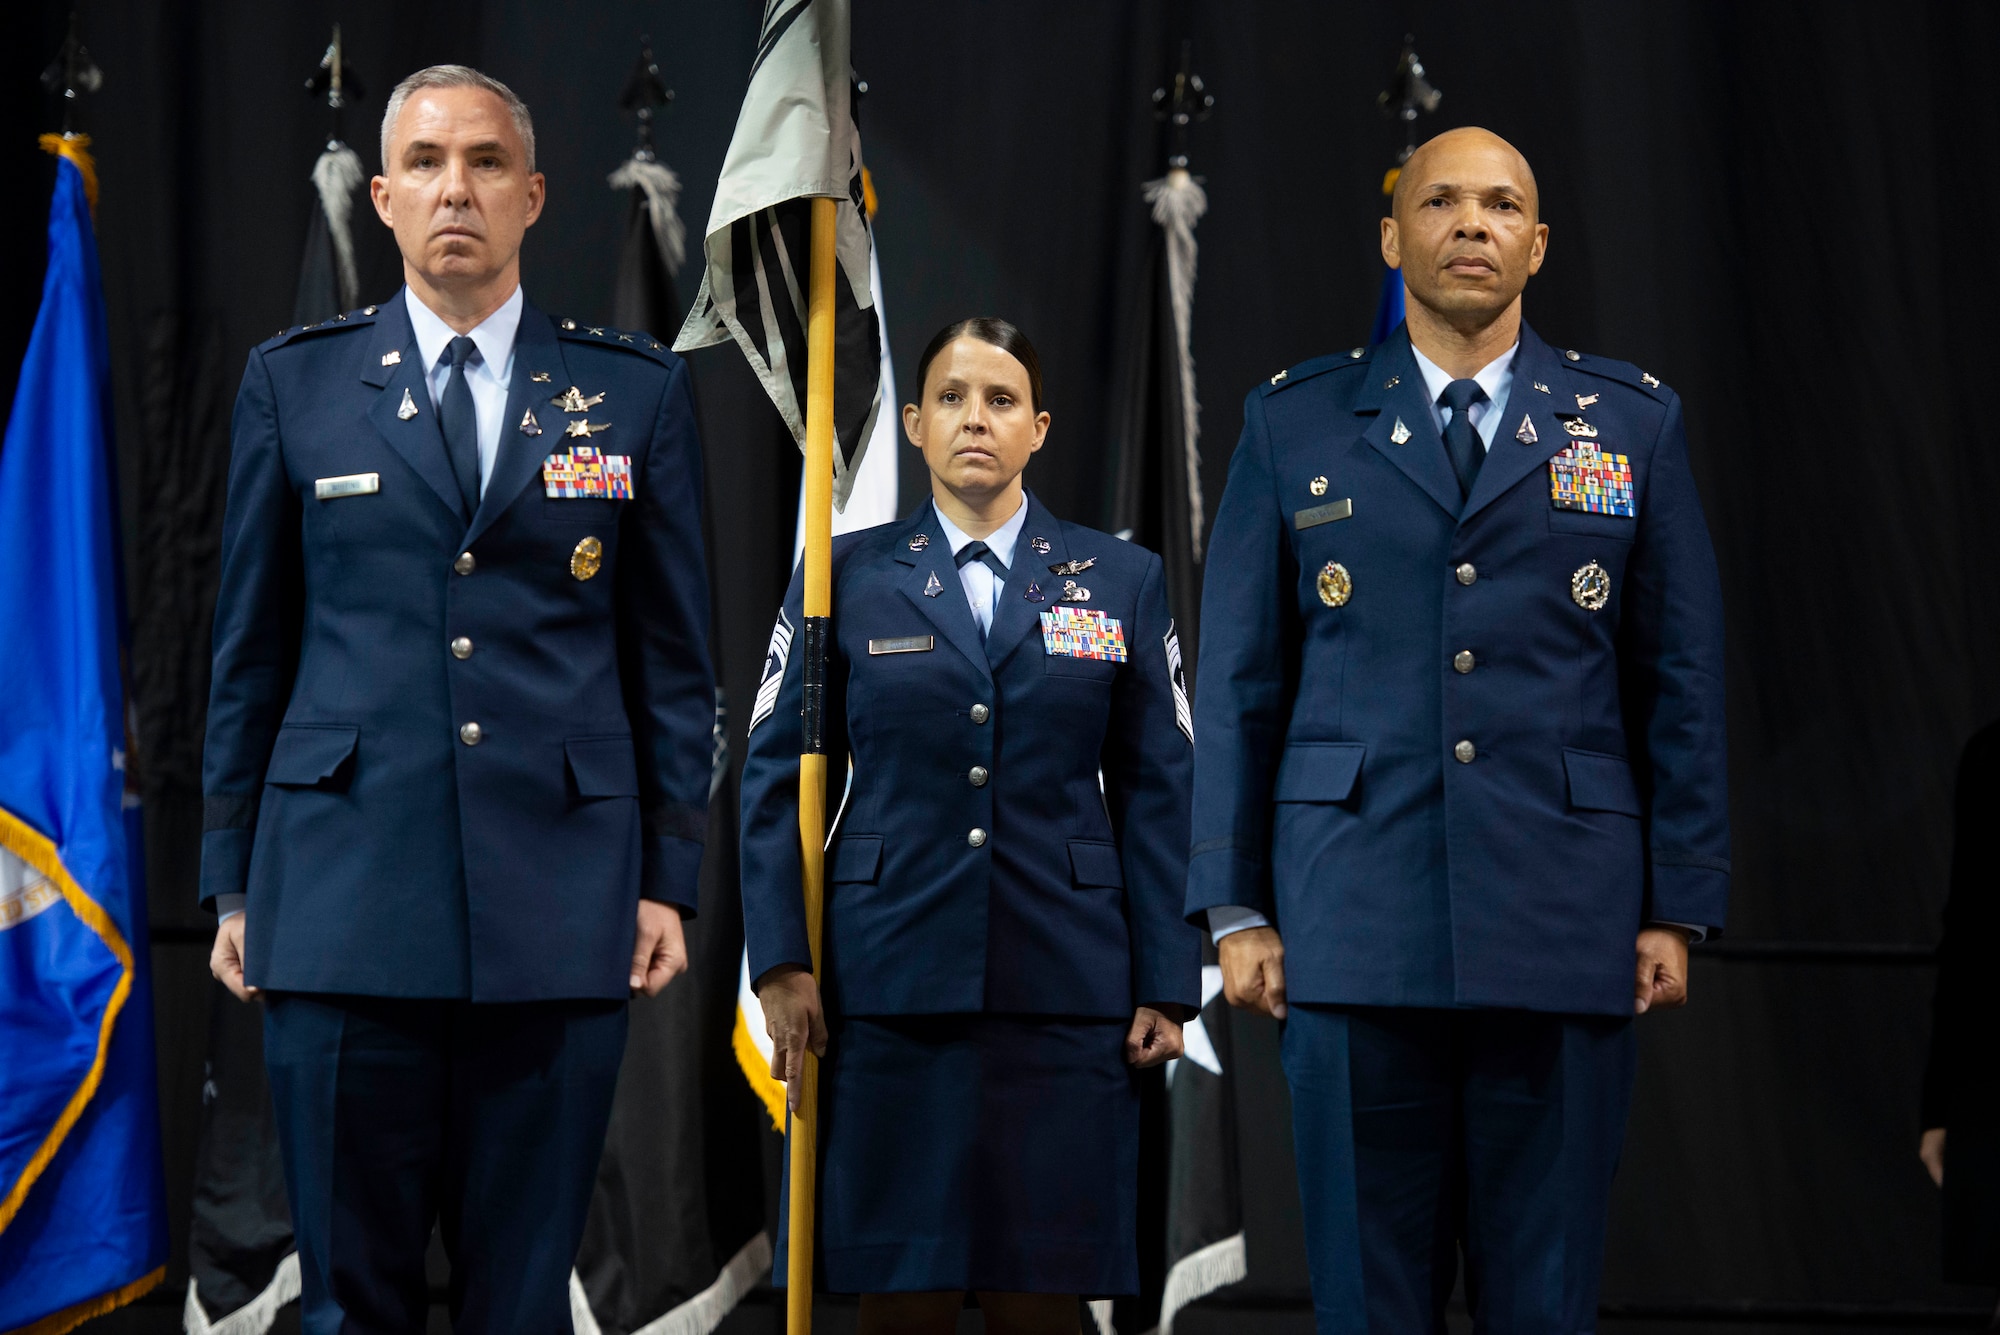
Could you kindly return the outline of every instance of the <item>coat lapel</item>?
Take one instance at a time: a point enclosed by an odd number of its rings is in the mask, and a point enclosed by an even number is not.
[[[426,381],[419,351],[405,305],[406,293],[401,293],[381,307],[360,379],[381,390],[367,414],[373,426],[418,476],[426,482],[449,511],[465,523],[467,519],[460,491],[449,463]],[[419,410],[407,421],[397,415],[406,397]],[[401,361],[385,365],[385,360],[393,354]]]
[[[988,674],[988,661],[977,623],[972,616],[948,541],[944,539],[931,502],[922,505],[897,538],[893,550],[895,559],[907,568],[900,584],[901,591],[982,675]],[[920,550],[911,550],[910,539],[920,533],[926,539]],[[925,590],[934,576],[939,584],[938,592],[927,596]]]
[[[1561,373],[1557,355],[1523,322],[1508,397],[1485,458],[1461,516],[1462,523],[1499,498],[1565,448],[1571,439],[1555,414],[1565,410],[1574,415],[1574,399],[1564,394],[1569,378]],[[1524,417],[1531,428],[1532,442],[1520,441]],[[1552,393],[1542,393],[1535,384],[1547,385]]]
[[[1061,523],[1028,492],[1026,500],[1028,512],[1017,538],[1009,570],[985,645],[987,659],[995,672],[1028,638],[1039,638],[1039,614],[1055,605],[1065,577],[1050,575],[1050,567],[1070,560]],[[1026,595],[1031,584],[1039,586],[1043,600],[1031,602]],[[1049,549],[1045,554],[1034,551],[1034,540],[1038,537],[1048,540]],[[1077,576],[1078,583],[1087,585],[1083,576]]]
[[[1431,412],[1424,380],[1415,362],[1405,329],[1399,328],[1374,356],[1367,372],[1369,380],[1354,409],[1356,415],[1372,412],[1377,415],[1362,437],[1450,514],[1457,518],[1462,508],[1459,486]],[[1398,420],[1408,429],[1408,438],[1399,444],[1393,438]]]
[[[547,455],[563,452],[563,418],[548,401],[570,383],[552,321],[525,301],[516,337],[509,391],[494,468],[466,539],[468,547],[509,508],[523,489],[539,474]],[[606,453],[637,453],[644,444],[640,424],[635,421],[618,446],[607,446]],[[530,436],[519,429],[530,408],[544,429],[540,435]],[[547,384],[529,379],[534,372],[550,372]]]

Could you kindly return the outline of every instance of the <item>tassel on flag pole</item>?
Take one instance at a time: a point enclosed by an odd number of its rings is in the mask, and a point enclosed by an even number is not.
[[[1414,49],[1414,35],[1407,35],[1388,89],[1378,95],[1378,107],[1405,126],[1405,142],[1396,158],[1396,164],[1385,173],[1381,188],[1386,210],[1404,164],[1414,155],[1416,147],[1416,126],[1420,115],[1435,112],[1444,95],[1429,82],[1424,66]],[[1404,289],[1400,272],[1385,266],[1370,343],[1379,346],[1405,318]]]

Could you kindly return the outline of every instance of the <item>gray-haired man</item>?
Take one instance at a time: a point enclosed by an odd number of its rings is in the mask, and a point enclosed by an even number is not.
[[[253,351],[236,408],[206,756],[202,895],[221,915],[211,967],[236,995],[266,1000],[266,1054],[301,1263],[306,1332],[423,1332],[429,1304],[423,1257],[436,1224],[452,1258],[452,1321],[458,1331],[568,1332],[567,1281],[589,1202],[624,1044],[628,993],[657,992],[686,962],[680,918],[693,912],[706,810],[713,700],[700,520],[701,459],[684,366],[654,337],[554,321],[524,302],[519,249],[544,200],[527,110],[505,86],[466,67],[439,66],[406,78],[389,99],[373,202],[403,254],[406,287],[389,301],[284,332]]]

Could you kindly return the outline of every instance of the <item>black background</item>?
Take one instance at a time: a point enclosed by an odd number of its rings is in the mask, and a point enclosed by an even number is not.
[[[1029,480],[1059,513],[1094,523],[1101,511],[1121,338],[1147,226],[1137,191],[1163,164],[1148,101],[1186,32],[1219,108],[1193,135],[1193,165],[1208,187],[1194,319],[1209,510],[1219,496],[1246,388],[1284,366],[1365,340],[1376,298],[1379,182],[1402,138],[1373,103],[1407,30],[1446,97],[1423,131],[1483,123],[1512,139],[1534,163],[1552,236],[1548,265],[1528,289],[1528,319],[1552,342],[1636,361],[1680,392],[1728,598],[1735,891],[1728,941],[1924,947],[1934,943],[1945,878],[1955,748],[2000,706],[2000,596],[1989,551],[2000,473],[1990,421],[1994,354],[1994,11],[1982,4],[1202,3],[862,0],[853,25],[890,339],[900,380],[935,327],[968,313],[1006,314],[1038,343],[1055,426]],[[288,321],[326,115],[300,88],[338,18],[366,88],[345,134],[372,170],[382,98],[398,76],[432,61],[471,62],[510,83],[534,109],[550,204],[525,246],[529,295],[551,313],[605,320],[625,207],[603,183],[632,143],[615,99],[645,31],[678,98],[658,134],[663,159],[681,174],[691,241],[700,234],[743,90],[760,7],[748,0],[589,4],[95,0],[83,26],[106,86],[80,110],[104,179],[99,222],[114,358],[153,922],[169,938],[153,949],[171,1208],[183,1233],[207,1024],[206,920],[195,907],[200,731],[229,408],[245,350]],[[1726,954],[1696,961],[1691,1009],[1642,1021],[1643,1070],[1614,1215],[1604,1294],[1609,1305],[1732,1301],[1967,1304],[1978,1296],[1937,1283],[1936,1197],[1915,1157],[1916,1100],[1932,971],[1919,960]],[[696,360],[718,486],[738,489],[740,509],[717,520],[723,677],[748,701],[791,542],[796,464],[773,470],[773,436],[725,348]],[[0,366],[17,368],[37,297],[50,166],[31,140],[56,122],[33,78],[60,41],[65,5],[17,11],[1,84],[12,242],[0,284]],[[1256,1025],[1237,1046],[1243,1063],[1253,1293],[1277,1302],[1303,1296],[1281,1102]],[[393,292],[398,272],[386,232],[358,211],[365,301]],[[921,476],[905,450],[905,504]]]

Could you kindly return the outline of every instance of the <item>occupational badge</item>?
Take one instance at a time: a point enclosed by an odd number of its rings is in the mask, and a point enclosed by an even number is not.
[[[525,411],[524,416],[518,427],[521,434],[532,436],[538,436],[542,433],[542,429],[534,415],[532,409],[530,408]]]
[[[1599,433],[1594,426],[1580,418],[1571,417],[1563,420],[1564,429],[1570,436],[1578,438],[1593,439],[1597,437]]]
[[[1629,518],[1635,517],[1632,470],[1629,457],[1622,454],[1607,454],[1591,441],[1578,439],[1550,460],[1551,503],[1554,508]]]
[[[922,532],[911,535],[907,543],[908,549],[913,552],[920,552],[927,548],[929,540],[928,535]]]
[[[570,572],[578,581],[588,581],[601,570],[603,550],[601,541],[594,536],[586,536],[575,546],[570,559]]]
[[[1577,570],[1571,578],[1571,591],[1573,599],[1579,606],[1590,612],[1595,612],[1605,607],[1610,597],[1611,585],[1609,575],[1594,559]]]
[[[934,570],[930,575],[923,591],[925,596],[934,598],[940,595],[943,587]]]
[[[1065,579],[1063,589],[1058,598],[1058,602],[1067,604],[1087,602],[1091,596],[1090,588],[1078,586],[1075,581],[1070,579]]]
[[[1586,396],[1581,394],[1575,395],[1576,401],[1579,411],[1585,410],[1600,400],[1601,395],[1594,393]]]
[[[628,500],[633,498],[633,489],[630,456],[603,455],[594,447],[578,446],[566,454],[552,454],[545,459],[542,472],[546,496],[550,498]]]
[[[594,435],[611,429],[612,423],[592,423],[586,420],[569,420],[564,431],[564,437],[587,439]]]
[[[404,421],[410,420],[417,416],[419,411],[413,399],[410,389],[406,388],[397,412],[398,418]]]
[[[1410,439],[1411,432],[1399,416],[1395,421],[1390,437],[1391,442],[1398,445],[1405,443]]]
[[[572,386],[550,401],[561,411],[574,413],[586,411],[604,400],[605,395],[601,393],[585,398],[578,387]]]
[[[551,379],[550,373],[543,371],[531,372],[529,378],[532,383],[549,383]]]
[[[1323,604],[1331,608],[1340,608],[1350,600],[1353,588],[1351,576],[1345,567],[1337,562],[1328,562],[1317,575],[1317,592]]]
[[[1030,548],[1038,555],[1046,555],[1051,549],[1051,545],[1045,537],[1036,536],[1030,539]]]
[[[1129,656],[1121,622],[1099,610],[1059,607],[1039,613],[1046,655],[1124,662]]]
[[[1049,567],[1050,573],[1060,576],[1066,576],[1080,574],[1096,565],[1097,558],[1093,557],[1088,559],[1078,560],[1073,559],[1060,563],[1054,564]]]
[[[1329,485],[1328,479],[1323,475],[1314,477],[1309,483],[1308,487],[1310,494],[1316,497],[1324,495]]]

